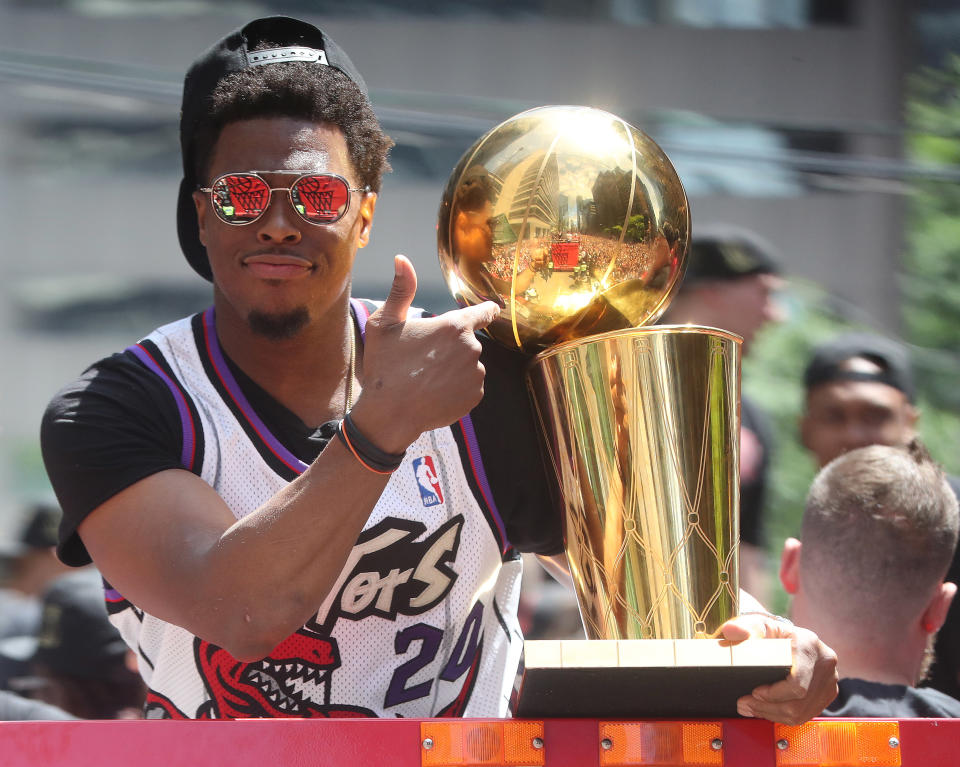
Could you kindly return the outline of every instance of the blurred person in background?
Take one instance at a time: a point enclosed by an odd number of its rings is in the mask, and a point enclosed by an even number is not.
[[[909,354],[901,346],[881,336],[859,332],[840,335],[814,348],[804,374],[805,400],[800,422],[801,442],[814,458],[819,468],[848,451],[871,445],[904,446],[916,437],[919,412],[915,404],[915,383]],[[960,604],[955,600],[936,639],[935,661],[924,683],[960,700]],[[960,584],[960,552],[955,554],[946,580]],[[947,475],[947,481],[956,496],[960,499],[960,479]]]
[[[730,232],[694,238],[691,243],[685,276],[660,324],[696,324],[725,330],[743,337],[742,356],[746,357],[757,333],[767,324],[778,321],[782,315],[775,296],[785,283],[770,249],[751,236],[740,233]],[[773,437],[765,415],[747,396],[741,395],[740,470],[740,586],[766,605],[769,599],[771,579],[766,555],[763,517]]]
[[[917,439],[905,447],[871,446],[850,451],[832,461],[816,476],[808,496],[802,523],[802,538],[785,541],[779,579],[793,599],[790,617],[815,631],[839,653],[839,697],[825,710],[825,715],[855,717],[960,717],[960,701],[937,690],[916,687],[930,661],[930,648],[958,588],[945,580],[958,537],[958,503],[941,470]]]
[[[51,581],[70,570],[57,559],[55,552],[61,515],[60,509],[54,504],[38,503],[28,510],[19,540],[0,543],[0,637],[34,634],[40,623],[40,596]]]
[[[76,720],[77,718],[57,707],[38,701],[23,697],[7,690],[0,690],[0,721],[65,721]]]
[[[50,503],[37,503],[27,510],[18,540],[0,543],[0,641],[10,640],[12,652],[5,654],[0,653],[0,690],[7,689],[9,679],[26,671],[24,655],[40,626],[42,593],[51,581],[70,570],[56,558],[55,549],[61,515],[59,507]],[[18,644],[26,650],[13,650]]]
[[[30,653],[24,653],[24,643],[13,644],[11,639],[0,641],[0,656],[10,652],[20,653],[30,670],[28,675],[9,680],[11,689],[26,698],[66,712],[66,718],[95,719],[141,718],[146,689],[136,667],[136,659],[107,617],[102,579],[92,567],[61,576],[53,582],[43,596],[41,626],[36,636],[29,639]],[[54,712],[38,707],[34,712],[24,711],[32,718],[48,718]]]

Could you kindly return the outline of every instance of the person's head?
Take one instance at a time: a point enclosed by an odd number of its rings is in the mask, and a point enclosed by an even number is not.
[[[904,447],[916,436],[917,411],[914,405],[914,383],[908,356],[904,350],[889,340],[870,334],[852,333],[837,337],[815,349],[804,373],[805,405],[800,424],[801,443],[812,453],[820,468],[848,450],[875,444]]]
[[[85,719],[126,718],[136,714],[143,705],[145,691],[143,683],[131,660],[131,654],[116,628],[110,623],[106,612],[102,579],[96,570],[88,568],[61,576],[52,583],[43,595],[41,625],[34,642],[30,662],[34,676],[10,682],[12,687],[16,681],[23,692]]]
[[[669,308],[664,322],[701,324],[730,331],[742,337],[745,354],[759,330],[768,323],[778,321],[782,315],[776,300],[777,293],[783,286],[783,280],[779,275],[779,269],[768,248],[751,237],[740,234],[724,234],[715,236],[694,237],[690,246],[684,279]]]
[[[807,498],[801,528],[801,542],[790,538],[784,546],[780,575],[785,589],[794,596],[794,619],[819,632],[826,642],[841,646],[860,657],[848,657],[848,664],[886,660],[892,668],[905,661],[913,684],[921,674],[924,651],[943,621],[957,587],[943,583],[956,546],[958,534],[958,502],[941,469],[916,439],[906,447],[872,446],[853,450],[832,461],[815,477]]]
[[[475,168],[462,179],[455,193],[454,202],[457,212],[453,227],[453,254],[461,267],[467,271],[477,268],[492,258],[493,238],[493,224],[492,220],[494,189],[488,174],[482,168]]]
[[[367,243],[382,176],[389,168],[387,157],[392,142],[384,133],[370,105],[363,80],[345,53],[329,36],[311,24],[286,17],[258,18],[215,44],[189,70],[185,79],[180,131],[184,175],[178,199],[178,234],[186,259],[199,274],[214,281],[219,311],[221,302],[270,336],[292,336],[311,311],[324,312],[331,297],[341,297],[348,288],[354,252]],[[320,178],[297,179],[311,173],[321,174]],[[329,173],[343,178],[347,184],[328,178]],[[260,180],[245,174],[259,170]]]
[[[62,515],[59,507],[51,503],[39,502],[29,508],[18,540],[7,543],[0,549],[4,584],[8,587],[31,596],[38,596],[50,581],[69,570],[56,558],[55,549],[58,538],[58,528]]]

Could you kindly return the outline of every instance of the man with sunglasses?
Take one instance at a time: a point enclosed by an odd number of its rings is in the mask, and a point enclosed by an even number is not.
[[[102,360],[55,397],[41,430],[45,462],[66,514],[58,554],[72,565],[94,560],[110,585],[106,591],[109,612],[128,644],[137,651],[148,691],[148,717],[506,716],[522,643],[516,617],[521,551],[554,556],[563,547],[521,374],[525,359],[475,336],[499,311],[492,302],[430,318],[411,308],[417,284],[411,263],[398,255],[391,293],[381,305],[350,298],[350,273],[356,250],[367,244],[389,145],[369,105],[363,81],[343,51],[323,32],[304,22],[278,17],[254,21],[216,44],[187,73],[180,130],[185,172],[178,205],[178,232],[187,261],[215,288],[212,309],[159,329],[121,354]],[[798,722],[818,713],[835,692],[835,658],[813,635],[797,630],[797,667],[788,679],[741,699],[742,713]],[[773,621],[731,623],[729,638],[778,629]]]

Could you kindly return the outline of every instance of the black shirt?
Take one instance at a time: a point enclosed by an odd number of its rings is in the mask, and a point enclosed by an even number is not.
[[[823,712],[823,716],[845,717],[914,718],[960,718],[960,701],[934,689],[908,687],[904,685],[877,683],[854,678],[840,679],[838,696]]]

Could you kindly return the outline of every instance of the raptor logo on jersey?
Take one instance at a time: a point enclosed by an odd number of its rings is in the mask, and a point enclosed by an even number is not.
[[[435,469],[433,458],[430,454],[416,459],[412,463],[424,507],[430,507],[443,503],[443,495],[438,475]]]

